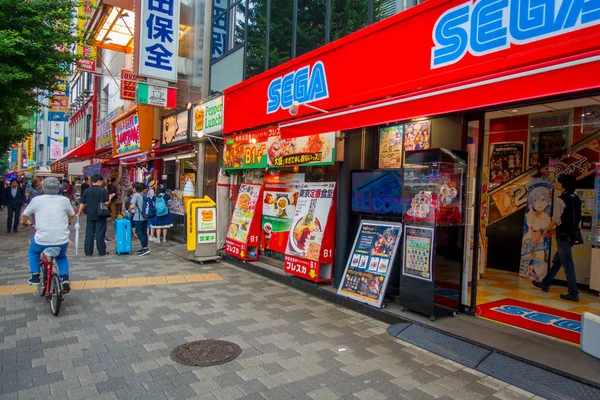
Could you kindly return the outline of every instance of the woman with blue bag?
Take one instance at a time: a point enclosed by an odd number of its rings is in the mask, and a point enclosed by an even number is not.
[[[162,185],[158,185],[158,194],[153,197],[152,200],[156,209],[156,216],[151,221],[152,228],[156,233],[156,237],[151,239],[155,243],[166,242],[167,230],[173,226],[171,213],[169,207],[170,198],[166,191],[165,187]]]

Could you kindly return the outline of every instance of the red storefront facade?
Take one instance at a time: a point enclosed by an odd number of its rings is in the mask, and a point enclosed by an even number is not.
[[[600,108],[600,7],[589,3],[565,1],[534,7],[527,1],[505,1],[481,0],[475,3],[461,1],[431,0],[426,2],[256,76],[225,91],[224,135],[235,135],[266,127],[278,126],[282,139],[333,132],[344,132],[396,122],[438,118],[458,118],[461,125],[456,131],[441,134],[458,136],[456,150],[468,151],[472,172],[469,181],[475,183],[470,203],[477,204],[470,218],[474,221],[487,220],[487,148],[489,120],[485,112],[517,113],[541,102],[550,113],[560,109],[551,106],[584,97]],[[344,165],[348,159],[341,163],[338,186],[336,236],[334,274],[334,287],[338,285],[346,263],[354,232],[349,232],[343,216],[350,213],[348,204],[349,183],[344,184]],[[468,274],[458,294],[463,310],[474,315],[478,304],[476,284],[481,267],[473,269],[473,260],[478,260],[482,251],[485,259],[486,224],[472,224],[471,256],[465,258]],[[580,102],[570,106],[574,124],[582,124]],[[438,138],[438,143],[446,142],[444,138]]]

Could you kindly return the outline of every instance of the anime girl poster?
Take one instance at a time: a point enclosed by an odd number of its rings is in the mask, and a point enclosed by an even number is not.
[[[523,234],[519,276],[531,280],[541,280],[546,274],[548,269],[550,246],[550,237],[548,234],[547,228],[551,221],[552,198],[553,188],[548,179],[533,179],[528,186],[528,191]]]

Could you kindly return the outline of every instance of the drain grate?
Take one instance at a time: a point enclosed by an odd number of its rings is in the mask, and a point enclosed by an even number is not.
[[[242,350],[237,344],[228,341],[212,340],[203,340],[201,341],[189,342],[176,347],[170,354],[171,359],[178,363],[190,366],[211,366],[223,364],[231,361],[235,359],[241,354]]]

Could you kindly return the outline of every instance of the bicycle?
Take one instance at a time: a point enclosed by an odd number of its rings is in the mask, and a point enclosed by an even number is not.
[[[49,247],[42,251],[40,263],[40,283],[38,286],[38,293],[41,297],[45,297],[50,304],[51,313],[55,316],[58,316],[62,302],[66,293],[63,289],[62,279],[60,277],[58,267],[54,259],[60,254],[61,250],[59,247]]]

